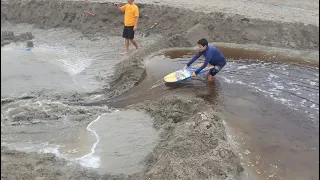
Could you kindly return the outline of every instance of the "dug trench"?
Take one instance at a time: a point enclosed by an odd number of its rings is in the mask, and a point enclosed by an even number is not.
[[[115,108],[136,110],[145,112],[151,116],[154,128],[161,131],[158,142],[148,157],[144,159],[144,169],[128,176],[103,174],[77,166],[69,166],[68,162],[49,154],[26,153],[2,147],[1,154],[5,157],[1,160],[2,172],[2,178],[17,179],[23,177],[29,179],[156,179],[246,179],[255,175],[241,163],[239,154],[232,148],[233,144],[226,132],[221,109],[218,104],[223,101],[232,101],[233,97],[241,104],[241,96],[253,97],[239,88],[231,88],[223,93],[219,93],[227,86],[221,85],[218,80],[216,87],[204,88],[205,84],[201,78],[195,83],[186,83],[178,86],[168,87],[162,84],[159,80],[164,74],[175,69],[186,60],[160,63],[156,52],[165,48],[194,46],[199,38],[205,37],[212,42],[223,42],[247,44],[255,44],[283,48],[293,48],[299,50],[315,51],[315,53],[304,52],[302,59],[297,58],[293,60],[284,56],[268,56],[264,59],[258,54],[241,51],[251,56],[243,56],[244,59],[254,59],[274,61],[286,57],[288,61],[306,65],[316,66],[318,62],[310,61],[316,59],[319,46],[319,31],[318,27],[311,25],[265,21],[220,13],[205,14],[170,7],[139,4],[141,16],[140,28],[144,29],[156,22],[160,25],[153,34],[160,34],[162,38],[151,45],[146,45],[141,52],[133,54],[116,65],[114,74],[107,78],[103,89],[89,94],[57,95],[49,95],[41,92],[29,97],[2,97],[2,105],[27,99],[43,99],[58,100],[70,105],[75,104],[80,107],[70,114],[76,114],[76,119],[97,117],[99,113],[105,113],[103,104]],[[112,3],[85,3],[78,1],[1,1],[1,22],[9,21],[15,23],[29,23],[43,29],[62,27],[77,29],[90,38],[106,35],[110,36],[119,34],[122,27],[122,15],[116,12]],[[47,120],[58,119],[61,114],[68,114],[71,109],[61,107],[56,117],[48,117],[44,114],[41,118]],[[277,176],[270,170],[261,177],[278,178],[294,177],[295,174],[289,176],[285,173]],[[274,104],[263,99],[259,100],[263,113]],[[231,50],[223,46],[228,58],[238,59],[237,55],[232,56],[232,52],[239,52],[239,48]],[[17,121],[32,121],[37,114],[29,113],[26,119],[18,117]],[[293,113],[281,105],[276,105],[274,109],[289,113]],[[89,16],[82,11],[90,9],[97,16]],[[244,115],[248,110],[241,113],[239,120],[249,118]],[[237,116],[226,113],[226,121]],[[289,174],[296,169],[289,166],[286,170]],[[280,125],[286,125],[287,118],[280,116],[283,120]],[[320,174],[311,174],[310,179],[317,178]],[[251,119],[259,118],[259,113],[251,116]],[[308,122],[305,127],[314,131]],[[235,92],[239,94],[237,98],[230,95]],[[306,118],[301,114],[296,112],[297,117]],[[307,159],[315,157],[313,151]],[[235,105],[225,109],[236,108],[241,108]],[[280,118],[279,112],[272,119]],[[81,108],[91,105],[91,109]],[[310,69],[311,74],[318,70]],[[99,100],[91,97],[98,95]],[[241,126],[249,125],[248,121]],[[307,142],[313,143],[314,138]],[[255,105],[249,105],[250,109]],[[84,124],[89,122],[85,119]],[[156,58],[151,61],[146,60]],[[313,135],[319,133],[315,131]],[[266,138],[266,142],[271,139]]]

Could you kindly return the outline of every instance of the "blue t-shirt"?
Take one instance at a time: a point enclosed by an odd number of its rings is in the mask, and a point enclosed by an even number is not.
[[[212,46],[209,46],[205,49],[207,50],[201,51],[203,52],[200,51],[193,57],[187,65],[188,67],[196,60],[202,55],[206,56],[205,57],[205,60],[202,66],[195,71],[195,74],[197,74],[208,65],[208,63],[214,66],[220,66],[221,68],[226,65],[226,60],[224,56],[216,47]]]

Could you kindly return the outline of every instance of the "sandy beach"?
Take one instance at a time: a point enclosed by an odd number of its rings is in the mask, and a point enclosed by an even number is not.
[[[297,169],[301,170],[300,174],[309,180],[319,178],[319,173],[311,169],[320,165],[310,160],[317,159],[318,121],[319,93],[318,67],[319,45],[319,1],[307,0],[299,2],[289,0],[273,1],[251,0],[169,1],[145,0],[135,1],[140,9],[139,29],[136,36],[142,51],[124,56],[120,54],[123,50],[122,27],[123,15],[115,10],[112,0],[95,1],[1,0],[1,27],[2,76],[1,113],[2,117],[1,160],[1,179],[49,180],[58,179],[144,180],[155,179],[175,180],[194,179],[217,179],[221,180],[269,178],[273,179],[300,178]],[[203,78],[172,87],[163,84],[162,76],[180,66],[189,58],[197,40],[203,37],[220,46],[230,61],[230,67],[226,69],[213,87],[207,87]],[[228,126],[236,132],[249,132],[239,138],[250,137],[255,140],[243,141],[249,146],[240,153],[227,130]],[[128,128],[125,123],[130,116],[135,116],[137,124],[131,125],[149,134],[131,132],[127,134],[116,130]],[[159,23],[149,37],[141,37],[142,33],[155,22]],[[24,45],[29,41],[33,41],[34,47],[26,53]],[[168,48],[186,48],[170,54],[163,51]],[[275,171],[274,164],[283,156],[285,161]],[[303,162],[294,166],[293,156]],[[123,135],[117,143],[109,140]],[[104,126],[114,133],[105,134]],[[94,12],[96,16],[87,15],[84,11]],[[150,118],[150,126],[142,120]],[[239,72],[248,67],[247,74]],[[47,145],[52,151],[43,151]],[[288,157],[279,151],[288,151]],[[135,135],[138,139],[149,138],[141,141],[135,140]],[[252,159],[260,156],[265,159]]]

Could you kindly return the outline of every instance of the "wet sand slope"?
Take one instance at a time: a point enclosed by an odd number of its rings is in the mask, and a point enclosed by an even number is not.
[[[201,93],[177,90],[166,97],[159,96],[153,101],[148,101],[133,105],[129,108],[146,112],[150,114],[154,120],[153,124],[155,128],[162,131],[158,144],[149,157],[145,159],[145,169],[126,178],[133,179],[206,179],[210,178],[221,179],[242,179],[245,173],[238,156],[230,146],[222,119],[215,111],[215,106],[201,98]],[[197,38],[206,37],[211,41],[227,42],[248,44],[253,43],[269,46],[292,48],[303,50],[319,51],[319,29],[312,19],[309,24],[289,21],[284,23],[275,19],[274,21],[252,18],[254,16],[231,15],[221,12],[215,12],[210,14],[161,5],[140,4],[141,13],[140,28],[145,29],[157,21],[160,26],[154,31],[164,37],[152,45],[144,47],[142,52],[131,55],[118,64],[110,78],[106,78],[106,86],[102,91],[94,92],[100,96],[103,101],[121,94],[143,81],[143,74],[145,73],[144,58],[154,52],[164,48],[173,47],[189,47],[194,45]],[[29,23],[44,29],[59,27],[70,27],[81,31],[91,37],[98,36],[102,33],[109,35],[119,35],[122,28],[123,17],[120,13],[116,12],[112,3],[104,3],[93,2],[87,3],[80,1],[6,1],[1,0],[1,19],[2,23],[6,20],[17,23]],[[9,150],[3,147],[1,153],[5,158],[1,160],[4,179],[13,179],[28,175],[27,179],[48,179],[53,178],[67,179],[126,179],[122,176],[100,175],[87,169],[75,168],[70,167],[59,169],[67,164],[51,155],[37,154],[38,158],[34,158],[35,154]],[[86,104],[90,104],[90,95],[80,94],[84,97],[59,99],[72,104],[82,101]],[[82,12],[89,9],[98,15],[94,17]],[[55,98],[48,95],[40,95],[40,98]],[[25,161],[19,161],[16,157],[23,157]],[[15,167],[21,168],[18,175]],[[50,160],[46,160],[47,156],[50,156]]]

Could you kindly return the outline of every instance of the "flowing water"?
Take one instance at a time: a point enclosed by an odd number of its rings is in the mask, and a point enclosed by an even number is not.
[[[280,59],[276,62],[253,60],[229,60],[227,65],[217,76],[213,85],[207,86],[203,77],[198,77],[176,85],[165,85],[162,80],[165,75],[182,67],[187,63],[194,51],[169,51],[146,60],[144,64],[147,68],[145,80],[137,86],[119,97],[107,102],[115,107],[122,107],[128,103],[133,104],[146,99],[150,100],[173,93],[196,92],[196,96],[209,102],[221,112],[227,125],[229,133],[229,140],[241,157],[243,165],[249,169],[252,179],[319,179],[319,174],[318,168],[319,148],[319,67],[296,65],[289,63],[283,63]]]
[[[143,167],[142,161],[151,151],[157,140],[157,133],[152,127],[152,122],[149,116],[140,112],[111,109],[106,106],[94,107],[71,106],[65,102],[75,100],[83,95],[89,94],[93,92],[101,91],[106,84],[107,79],[113,72],[114,65],[122,60],[123,56],[118,48],[124,44],[121,36],[112,36],[90,38],[83,36],[80,32],[70,29],[57,29],[41,30],[25,24],[14,25],[4,22],[2,30],[11,31],[17,34],[29,31],[35,36],[33,40],[35,46],[30,51],[26,51],[26,43],[12,43],[1,48],[1,94],[2,98],[1,113],[1,144],[11,148],[26,151],[49,152],[90,168],[94,168],[103,173],[117,173],[130,174],[140,171]],[[99,98],[99,95],[91,95],[89,99]],[[149,42],[154,40],[149,38]]]

